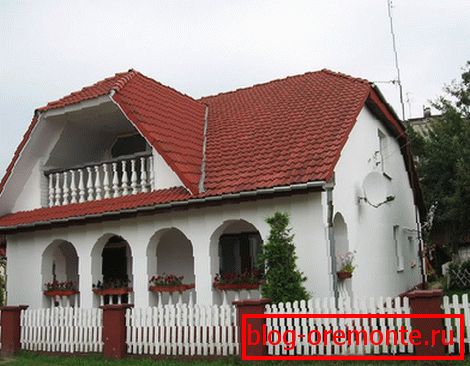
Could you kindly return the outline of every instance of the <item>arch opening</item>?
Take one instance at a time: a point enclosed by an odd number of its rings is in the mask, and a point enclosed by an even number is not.
[[[242,219],[225,221],[211,236],[210,254],[211,260],[211,274],[215,281],[230,282],[243,282],[243,278],[247,278],[252,279],[259,276],[258,265],[258,258],[261,251],[263,241],[259,230],[252,224]],[[249,298],[252,296],[251,291],[244,290],[232,292],[213,290],[213,302],[218,304],[233,301],[239,296]]]
[[[92,268],[93,290],[95,294],[94,304],[95,306],[107,304],[131,303],[133,274],[132,265],[132,252],[129,244],[122,236],[111,234],[107,234],[98,240],[92,252]]]
[[[78,294],[79,284],[79,275],[78,268],[79,260],[76,249],[70,242],[63,240],[54,240],[44,251],[42,255],[42,266],[41,271],[44,294],[43,299],[43,306],[46,307],[50,306],[54,307],[59,306],[79,306],[79,298]]]
[[[154,306],[160,304],[164,304],[175,301],[186,303],[192,303],[196,301],[194,287],[195,282],[194,259],[193,247],[191,242],[181,230],[173,227],[161,230],[154,234],[149,243],[147,250],[147,273],[150,285],[153,289],[149,293],[149,305]],[[175,287],[180,286],[181,291],[175,291],[179,299],[174,299],[169,291],[161,291],[157,288],[171,287],[173,283]],[[177,279],[171,280],[169,276],[175,276]]]

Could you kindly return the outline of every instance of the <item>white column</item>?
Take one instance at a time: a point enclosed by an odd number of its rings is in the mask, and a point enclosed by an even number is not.
[[[133,298],[135,307],[149,307],[148,277],[147,274],[147,265],[146,248],[151,235],[143,227],[136,225],[122,233],[124,237],[128,242],[131,248],[132,254],[132,270],[133,279],[132,283],[133,291]]]
[[[205,222],[201,220],[194,219],[189,223],[191,227],[191,231],[188,236],[191,241],[193,246],[194,260],[195,282],[196,304],[212,305],[213,300],[212,293],[212,282],[210,254],[210,237],[211,233],[208,233],[206,229]]]
[[[80,307],[85,308],[89,308],[93,307],[92,277],[91,272],[91,249],[89,245],[85,245],[81,247],[78,242],[75,248],[77,249],[79,260],[79,275]]]

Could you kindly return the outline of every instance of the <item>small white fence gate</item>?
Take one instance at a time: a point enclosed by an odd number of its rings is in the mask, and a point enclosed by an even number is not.
[[[409,314],[410,310],[408,298],[384,298],[361,299],[341,298],[336,308],[334,298],[315,299],[307,301],[266,305],[265,314],[283,314],[287,313],[308,314]],[[278,330],[282,335],[286,329],[295,330],[296,334],[307,335],[311,330],[316,329],[322,332],[326,330],[336,331],[341,330],[345,332],[349,330],[364,330],[369,336],[373,330],[380,330],[381,334],[386,334],[386,330],[397,330],[403,326],[411,330],[411,318],[320,318],[267,318],[267,332]],[[382,354],[413,353],[413,347],[410,343],[408,346],[394,344],[390,338],[387,343],[385,336],[381,345],[373,345],[369,342],[362,342],[341,345],[324,342],[317,345],[310,345],[306,336],[296,340],[294,348],[288,350],[282,342],[275,346],[268,344],[268,355],[329,355],[366,354]]]
[[[239,350],[237,315],[236,307],[229,305],[216,305],[212,306],[177,304],[175,305],[167,305],[149,308],[131,308],[127,310],[126,319],[128,353],[133,354],[168,355],[199,355],[203,356],[212,355],[237,355]]]
[[[61,352],[69,353],[78,352],[82,353],[95,352],[102,352],[103,347],[102,336],[102,310],[98,308],[69,308],[55,307],[57,308],[37,309],[27,309],[22,311],[21,318],[21,340],[22,349],[34,351]]]

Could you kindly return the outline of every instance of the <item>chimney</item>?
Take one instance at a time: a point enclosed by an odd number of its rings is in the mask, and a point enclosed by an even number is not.
[[[423,114],[424,118],[428,118],[431,117],[431,108],[429,107],[423,106]]]

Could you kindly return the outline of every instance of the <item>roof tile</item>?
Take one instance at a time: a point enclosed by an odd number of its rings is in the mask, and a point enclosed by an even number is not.
[[[339,156],[359,113],[368,98],[378,104],[377,97],[369,82],[327,70],[312,72],[195,100],[147,77],[134,70],[130,70],[99,82],[42,107],[39,112],[66,106],[103,95],[110,95],[134,125],[167,162],[180,178],[187,189],[180,187],[123,197],[41,209],[10,214],[0,217],[0,226],[6,227],[22,224],[94,215],[183,200],[330,179]],[[4,177],[0,184],[1,193],[25,144],[39,120],[35,116]],[[208,110],[208,121],[205,176],[205,192],[198,192],[201,170],[206,106]],[[399,124],[383,105],[382,112],[398,130]]]

